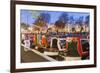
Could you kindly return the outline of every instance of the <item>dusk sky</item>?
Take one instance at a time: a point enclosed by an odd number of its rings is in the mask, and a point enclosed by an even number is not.
[[[55,23],[59,18],[63,12],[57,11],[42,11],[28,10],[21,10],[20,13],[20,17],[21,23],[25,23],[31,25],[32,25],[32,22],[33,24],[36,19],[38,15],[39,16],[40,13],[46,13],[50,14],[50,18],[51,16],[49,24],[50,23]],[[73,17],[76,21],[79,17],[83,16],[83,18],[89,15],[89,13],[84,12],[86,13],[82,12],[81,13],[79,12],[67,12],[69,16],[73,16]]]

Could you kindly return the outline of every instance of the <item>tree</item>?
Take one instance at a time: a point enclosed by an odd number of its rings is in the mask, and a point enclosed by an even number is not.
[[[83,20],[83,16],[81,16],[77,19],[76,24],[79,24],[81,26],[82,25],[84,21]]]
[[[69,20],[68,15],[68,13],[64,13],[66,12],[62,13],[58,20],[55,22],[55,26],[58,28],[64,28],[67,23],[68,23],[68,18]]]
[[[25,29],[26,29],[30,26],[29,25],[25,23],[21,23],[21,27]]]
[[[79,24],[82,25],[83,23],[83,16],[79,17]]]
[[[50,20],[50,15],[47,13],[41,13],[40,16],[39,15],[35,22],[35,25],[43,27],[44,25],[45,27],[47,22],[48,24]]]
[[[64,28],[65,26],[65,22],[64,22],[60,20],[59,20],[55,22],[55,26],[58,28]]]
[[[74,17],[72,16],[69,17],[69,22],[70,24],[74,24]]]
[[[89,15],[85,17],[85,24],[89,24],[90,20],[90,16]]]
[[[42,16],[38,16],[38,17],[35,22],[34,24],[38,26],[42,27],[46,25],[46,23],[43,18]]]
[[[60,20],[64,23],[68,23],[69,18],[68,13],[64,13],[66,12],[62,13],[60,17],[59,16],[59,20]]]
[[[48,13],[41,13],[40,16],[43,17],[44,21],[47,23],[49,23],[50,19],[50,14]]]
[[[37,17],[40,16],[41,11],[35,10],[30,11],[31,14],[33,19],[39,18]]]

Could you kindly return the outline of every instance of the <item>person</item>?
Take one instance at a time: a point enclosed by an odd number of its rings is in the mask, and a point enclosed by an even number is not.
[[[25,46],[24,50],[27,51],[29,50],[30,46],[30,40],[27,34],[26,34],[24,42]]]
[[[42,35],[42,39],[41,43],[43,47],[46,47],[47,41],[45,35]]]
[[[26,35],[22,33],[22,44],[24,44],[25,36]]]
[[[35,33],[33,36],[33,45],[35,45],[36,47],[37,41],[37,37]]]
[[[30,38],[30,48],[33,48],[33,35],[31,33]]]

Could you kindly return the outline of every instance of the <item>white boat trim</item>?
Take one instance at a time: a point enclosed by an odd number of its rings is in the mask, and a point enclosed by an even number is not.
[[[45,51],[44,54],[46,55],[53,56],[58,55],[58,52],[49,52]]]

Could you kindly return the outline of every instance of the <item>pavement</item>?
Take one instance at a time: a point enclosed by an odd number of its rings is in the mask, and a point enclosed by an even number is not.
[[[32,51],[28,50],[29,51],[24,51],[24,49],[25,48],[21,47],[21,63],[25,63],[29,62],[27,63],[32,62],[48,62],[50,61],[46,59],[37,54]]]
[[[27,63],[32,62],[49,62],[51,61],[37,54],[33,51],[29,50],[25,51],[24,47],[21,46],[21,63],[25,63],[29,62]],[[64,60],[68,61],[77,60],[81,60],[81,57],[73,57],[65,56],[67,57],[63,56],[62,57],[60,56],[48,56],[51,57],[53,59],[55,59],[57,61],[64,61]]]

